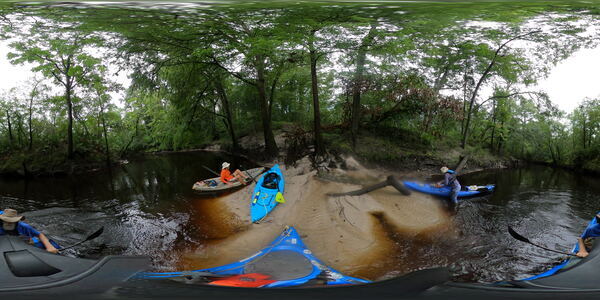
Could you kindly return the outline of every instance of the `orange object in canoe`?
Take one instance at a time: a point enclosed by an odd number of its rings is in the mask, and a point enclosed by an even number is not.
[[[261,287],[268,284],[275,282],[277,280],[271,280],[269,275],[262,274],[258,273],[250,273],[237,275],[213,281],[208,284],[215,285],[223,286],[242,287]]]

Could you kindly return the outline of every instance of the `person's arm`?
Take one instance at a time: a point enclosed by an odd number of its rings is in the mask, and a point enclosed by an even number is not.
[[[589,255],[588,251],[587,251],[583,241],[583,238],[579,237],[578,239],[578,243],[579,251],[575,254],[579,257],[581,257],[583,258],[588,256]]]
[[[434,185],[439,188],[440,187],[448,185],[448,177],[446,172],[444,175],[444,180],[440,181],[439,182]]]
[[[39,239],[45,247],[48,252],[54,253],[58,253],[58,250],[52,245],[47,237],[42,233],[40,233],[38,237]]]

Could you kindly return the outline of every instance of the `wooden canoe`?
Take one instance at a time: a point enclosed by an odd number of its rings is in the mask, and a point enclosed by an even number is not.
[[[201,194],[214,194],[214,195],[230,191],[232,191],[246,186],[239,182],[234,182],[231,184],[226,184],[220,181],[220,177],[215,177],[195,182],[192,189]],[[253,181],[251,180],[261,174],[265,169],[261,167],[262,168],[253,168],[242,172],[251,178],[249,183]],[[211,181],[211,180],[216,182],[218,184],[215,186],[209,186],[207,183]]]

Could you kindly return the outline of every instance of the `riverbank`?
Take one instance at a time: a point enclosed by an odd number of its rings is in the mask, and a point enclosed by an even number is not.
[[[406,197],[390,186],[361,196],[329,197],[327,193],[351,191],[373,183],[383,181],[387,175],[380,170],[367,169],[352,158],[345,158],[346,169],[332,168],[324,176],[311,169],[311,163],[306,157],[293,166],[281,166],[286,180],[285,203],[279,205],[259,224],[251,224],[248,202],[253,189],[252,185],[238,192],[211,200],[196,202],[196,209],[202,216],[202,220],[210,231],[202,234],[210,237],[210,242],[180,254],[178,269],[193,269],[213,267],[250,256],[265,246],[287,226],[295,226],[310,250],[327,264],[346,274],[372,279],[384,276],[389,270],[385,259],[391,253],[398,250],[393,236],[409,239],[419,236],[433,238],[431,233],[443,234],[448,238],[455,235],[450,216],[440,200],[418,192]]]
[[[352,149],[348,137],[342,134],[329,132],[323,136],[329,155],[326,160],[315,163],[324,166],[343,167],[342,156],[353,156],[362,164],[370,168],[383,168],[390,172],[412,172],[416,175],[436,173],[443,164],[453,168],[459,161],[466,154],[469,158],[463,172],[470,172],[493,168],[516,167],[520,162],[516,158],[491,155],[486,149],[474,148],[463,149],[445,145],[433,145],[409,139],[399,139],[365,133],[359,138],[356,147]],[[64,153],[56,152],[24,152],[5,154],[0,158],[0,176],[23,177],[56,176],[79,174],[106,168],[106,158],[100,150],[96,152],[79,155],[68,161]],[[277,159],[288,164],[293,164],[298,160],[310,154],[313,149],[309,133],[303,132],[298,133],[293,126],[284,126],[276,132],[275,138],[280,151]],[[216,141],[201,148],[170,151],[147,152],[152,154],[163,153],[197,151],[223,151],[227,153],[240,156],[260,164],[267,163],[272,159],[264,156],[264,141],[261,134],[256,133],[239,138],[239,143],[243,150],[235,154],[230,152],[230,146],[227,140]],[[128,157],[111,157],[111,164],[119,164]]]
[[[358,140],[356,147],[352,148],[349,138],[343,134],[333,133],[324,134],[323,138],[329,155],[324,160],[316,163],[325,167],[335,167],[344,168],[345,161],[342,157],[351,156],[367,168],[376,168],[389,173],[396,173],[416,177],[426,177],[430,175],[439,173],[439,168],[445,165],[451,168],[456,167],[462,157],[467,156],[467,162],[461,173],[469,173],[489,169],[517,167],[523,162],[515,158],[493,155],[485,149],[470,147],[466,149],[445,145],[433,145],[369,134],[365,132]],[[294,165],[296,161],[310,155],[313,150],[311,136],[297,134],[292,127],[283,127],[275,136],[276,142],[280,150],[277,159],[287,164]],[[255,157],[259,163],[269,163],[269,159],[261,159],[265,142],[260,135],[249,135],[240,138],[239,144],[245,149],[245,157]],[[227,143],[216,143],[201,149],[211,151],[222,151],[227,149]]]
[[[108,168],[107,167],[106,155],[100,152],[84,155],[78,155],[71,159],[67,159],[65,153],[59,152],[20,152],[18,153],[11,153],[0,156],[0,176],[4,177],[15,178],[50,177],[75,175],[98,171]],[[111,166],[128,163],[126,159],[112,158],[108,164]]]

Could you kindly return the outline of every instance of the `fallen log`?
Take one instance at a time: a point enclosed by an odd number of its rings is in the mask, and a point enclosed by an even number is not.
[[[456,175],[461,172],[463,168],[464,168],[469,157],[470,156],[466,155],[462,157],[459,163],[454,170]]]
[[[390,185],[397,189],[402,194],[407,196],[411,194],[410,190],[404,186],[402,182],[398,180],[394,175],[389,175],[385,181],[357,190],[344,193],[328,193],[327,196],[356,196],[365,194],[370,192]]]

